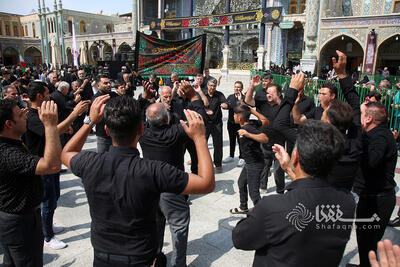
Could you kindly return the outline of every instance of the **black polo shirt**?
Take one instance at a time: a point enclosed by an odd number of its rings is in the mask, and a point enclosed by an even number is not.
[[[26,144],[28,148],[34,155],[38,155],[39,157],[43,157],[44,153],[45,143],[45,129],[43,124],[40,119],[38,114],[38,110],[34,108],[29,108],[29,112],[27,116],[27,130],[25,134],[25,138]]]
[[[334,188],[321,178],[302,178],[294,181],[286,187],[287,193],[280,195],[272,195],[263,197],[245,219],[241,220],[232,231],[232,238],[234,246],[239,249],[256,251],[252,267],[267,266],[318,266],[335,267],[340,264],[346,245],[350,237],[356,204],[354,198],[348,190]],[[337,220],[338,216],[349,221]]]
[[[227,103],[229,108],[228,113],[228,122],[231,123],[235,124],[234,119],[234,108],[240,105],[242,100],[243,102],[245,99],[245,95],[243,94],[242,93],[240,99],[239,99],[234,95],[236,94],[232,94],[227,97]]]
[[[213,111],[213,115],[207,115],[207,121],[208,123],[217,124],[221,122],[222,122],[222,111],[220,106],[222,103],[226,103],[227,101],[223,93],[219,91],[215,91],[212,97],[207,92],[206,96],[209,102],[209,106],[206,108]]]
[[[257,163],[262,163],[264,162],[264,158],[260,145],[260,143],[250,138],[243,136],[242,135],[239,139],[239,143],[241,150],[242,158],[245,160],[246,164]],[[250,120],[249,123],[241,127],[241,129],[243,129],[252,134],[259,134],[263,133],[258,129],[262,125],[261,121],[257,120]]]
[[[155,258],[157,246],[156,222],[155,217],[158,206],[160,193],[169,192],[178,194],[182,193],[188,182],[188,174],[164,162],[142,159],[137,149],[129,147],[117,147],[111,146],[109,151],[101,154],[88,151],[80,152],[71,159],[71,170],[76,176],[81,177],[87,196],[92,220],[91,229],[91,239],[93,247],[96,251],[120,255],[129,255],[136,256],[149,261]]]
[[[43,189],[42,180],[40,176],[35,175],[37,165],[40,159],[41,158],[30,153],[20,140],[16,140],[3,137],[0,137],[0,154],[4,156],[0,156],[0,211],[11,213],[19,213],[28,211],[39,205],[42,201],[43,195]]]
[[[104,128],[105,124],[105,122],[103,118],[99,123],[96,124],[96,136],[98,136],[103,138],[112,139],[106,133]],[[92,99],[92,103],[98,97],[109,93],[110,97],[106,102],[107,103],[109,99],[120,96],[117,93],[113,92],[104,93],[99,90],[93,97]]]

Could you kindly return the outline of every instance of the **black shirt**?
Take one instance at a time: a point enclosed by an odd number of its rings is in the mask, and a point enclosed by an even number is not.
[[[217,124],[221,122],[222,122],[222,113],[220,105],[227,102],[227,101],[223,93],[218,91],[215,91],[212,97],[207,92],[206,96],[209,102],[209,106],[206,108],[213,111],[213,115],[207,115],[207,122],[210,123]]]
[[[382,193],[389,192],[395,188],[396,184],[394,180],[394,174],[397,161],[397,153],[396,144],[393,135],[386,125],[380,125],[363,134],[362,140],[363,144],[363,153],[361,163],[361,167],[362,175],[357,176],[354,185],[354,191],[358,194],[373,194],[371,195]]]
[[[105,138],[111,139],[111,137],[107,135],[104,128],[105,124],[104,118],[97,124],[96,125],[96,136],[99,136]],[[111,95],[109,99],[120,96],[117,93],[113,92],[103,93],[99,90],[93,97],[92,99],[92,103],[97,97],[107,94]],[[107,101],[104,103],[107,103],[108,99]]]
[[[239,99],[234,95],[236,94],[232,94],[227,97],[227,103],[229,108],[228,113],[228,122],[235,124],[234,119],[234,108],[240,105],[242,100],[243,102],[245,99],[245,95],[243,94],[242,93],[240,99]]]
[[[51,100],[52,100],[57,104],[58,112],[59,118],[58,116],[58,121],[61,122],[67,118],[71,112],[72,110],[69,108],[67,106],[66,96],[63,95],[60,91],[56,90],[51,95]]]
[[[188,183],[188,174],[164,162],[141,159],[137,148],[111,146],[109,151],[101,154],[87,151],[75,155],[71,160],[71,170],[76,176],[81,177],[87,196],[92,220],[91,229],[91,239],[93,247],[97,251],[121,255],[130,255],[137,256],[152,262],[155,256],[157,247],[156,222],[155,216],[158,205],[160,193],[169,192],[178,194],[182,193]]]
[[[88,100],[92,100],[94,93],[93,95],[93,91],[90,80],[88,81],[83,89],[84,90],[80,93],[81,97],[82,102],[83,101]],[[77,79],[79,86],[80,88],[85,80],[79,79]]]
[[[30,153],[20,140],[16,140],[3,137],[0,137],[0,154],[4,156],[0,156],[0,211],[11,213],[18,213],[28,211],[39,205],[42,201],[43,195],[43,189],[42,180],[40,176],[35,175],[37,165],[40,159],[41,158]]]
[[[45,141],[45,130],[44,126],[39,117],[37,109],[31,108],[29,108],[29,112],[27,116],[27,130],[25,134],[26,145],[33,154],[38,156],[43,157],[44,153]]]
[[[236,225],[232,233],[233,244],[236,248],[246,250],[256,250],[253,267],[264,266],[317,266],[336,267],[340,264],[346,244],[350,237],[352,222],[344,222],[337,220],[335,216],[340,216],[344,219],[354,219],[355,202],[353,197],[349,191],[332,187],[324,180],[317,178],[302,178],[294,181],[287,186],[287,193],[280,195],[271,195],[262,198],[248,215]],[[333,213],[335,218],[331,219],[323,215]],[[326,206],[336,205],[331,208]]]
[[[315,110],[316,108],[313,99],[308,96],[305,95],[301,100],[299,104],[299,113],[305,115],[306,118],[308,118],[312,117],[313,114],[315,114]],[[296,127],[296,126],[294,123],[292,115],[291,117],[291,124]],[[321,116],[322,118],[322,114],[321,112]]]
[[[242,135],[239,139],[239,144],[241,151],[243,159],[245,160],[246,164],[255,163],[262,163],[264,162],[264,158],[260,145],[260,143],[250,138],[243,136]],[[258,129],[261,125],[261,121],[257,120],[250,120],[249,123],[241,127],[241,129],[243,129],[252,134],[261,134],[262,132]]]
[[[317,107],[309,112],[308,112],[304,114],[307,119],[310,119],[321,120],[323,112],[324,112],[324,110],[321,106],[317,106]]]
[[[187,136],[184,130],[180,124],[164,125],[156,127],[157,126],[152,126],[146,122],[143,134],[139,140],[143,153],[143,157],[147,159],[155,160],[159,160],[170,164],[184,171],[184,161],[185,145]]]

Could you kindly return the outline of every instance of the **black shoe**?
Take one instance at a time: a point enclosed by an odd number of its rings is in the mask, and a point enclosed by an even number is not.
[[[399,227],[400,225],[400,217],[398,217],[393,220],[389,221],[388,225],[392,227]]]

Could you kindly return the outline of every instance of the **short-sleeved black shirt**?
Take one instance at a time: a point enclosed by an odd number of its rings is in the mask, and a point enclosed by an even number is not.
[[[20,140],[16,140],[3,137],[0,137],[0,154],[3,155],[0,159],[0,211],[11,213],[19,213],[28,211],[37,206],[41,203],[43,196],[43,189],[42,180],[40,176],[35,175],[36,167],[41,157],[29,153],[27,149]]]
[[[218,91],[215,91],[212,97],[207,93],[206,96],[209,102],[209,105],[207,109],[212,110],[214,114],[210,115],[207,115],[207,122],[210,123],[216,124],[220,122],[222,122],[222,113],[220,105],[227,102],[227,101],[223,93]]]
[[[239,138],[239,143],[241,150],[243,159],[245,160],[246,164],[264,162],[264,159],[262,151],[260,145],[260,143],[250,138],[243,136]],[[243,129],[252,134],[259,134],[263,132],[258,129],[261,125],[261,121],[255,120],[250,120],[249,123],[241,127],[241,129]]]
[[[41,157],[43,157],[45,145],[45,130],[44,126],[39,117],[37,109],[31,108],[30,107],[27,117],[27,130],[25,134],[25,138],[26,144],[32,154],[37,155]]]
[[[92,220],[91,229],[91,239],[94,249],[101,252],[114,254],[139,256],[144,259],[154,259],[157,247],[157,240],[155,216],[158,205],[160,193],[169,192],[178,194],[182,193],[188,183],[188,174],[164,162],[142,159],[137,149],[130,147],[116,147],[112,146],[109,151],[101,154],[93,152],[82,152],[74,156],[71,160],[71,170],[77,176],[81,177],[87,196]]]

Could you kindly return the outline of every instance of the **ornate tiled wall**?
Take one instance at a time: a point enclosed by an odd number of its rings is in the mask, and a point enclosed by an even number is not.
[[[344,12],[344,16],[350,16],[352,15],[351,4],[352,1],[350,0],[345,0],[344,3],[344,8],[343,6]]]
[[[362,14],[362,7],[363,1],[361,0],[352,0],[351,3],[352,10],[353,16],[361,16]]]
[[[363,7],[363,13],[364,17],[366,15],[370,15],[371,12],[371,0],[364,0]],[[373,3],[375,1],[373,0],[372,0]]]
[[[378,46],[388,38],[395,35],[400,33],[400,26],[396,26],[398,27],[386,27],[378,29],[377,36],[377,42]]]
[[[385,1],[384,10],[384,14],[388,14],[392,13],[393,0],[387,0]]]
[[[383,9],[385,4],[385,0],[375,0],[371,1],[371,15],[378,15],[383,14]]]
[[[368,28],[357,29],[353,28],[348,28],[350,29],[339,29],[321,30],[320,34],[319,49],[319,50],[329,41],[337,37],[342,35],[346,35],[351,37],[356,40],[360,43],[361,47],[364,47],[365,45],[366,40],[368,32]]]

